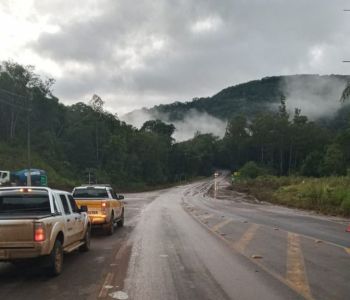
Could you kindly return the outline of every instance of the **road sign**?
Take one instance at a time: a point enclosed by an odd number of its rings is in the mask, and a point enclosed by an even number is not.
[[[41,175],[40,178],[40,185],[43,186],[47,186],[47,176],[45,175]]]

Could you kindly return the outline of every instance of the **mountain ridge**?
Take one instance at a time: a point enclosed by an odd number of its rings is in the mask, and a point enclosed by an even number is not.
[[[335,107],[346,84],[350,79],[350,75],[331,74],[329,75],[306,74],[270,76],[230,86],[209,97],[202,97],[194,98],[190,101],[181,102],[177,101],[167,104],[162,104],[151,107],[135,110],[123,116],[125,120],[131,120],[141,113],[148,114],[152,119],[157,118],[169,122],[180,121],[184,119],[187,113],[193,110],[213,116],[222,120],[228,120],[236,115],[243,114],[250,118],[261,111],[270,110],[274,110],[278,105],[283,94],[286,97],[288,102],[290,98],[295,99],[296,97],[303,107],[303,101],[308,101],[315,98],[325,99],[334,102]],[[291,110],[297,107],[291,107]]]

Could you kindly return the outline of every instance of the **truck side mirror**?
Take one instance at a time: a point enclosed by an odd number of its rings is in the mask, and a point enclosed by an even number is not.
[[[124,196],[122,195],[117,195],[117,200],[123,200],[124,198]]]
[[[88,207],[84,205],[82,206],[81,206],[79,211],[80,213],[85,212],[87,213],[88,211]]]

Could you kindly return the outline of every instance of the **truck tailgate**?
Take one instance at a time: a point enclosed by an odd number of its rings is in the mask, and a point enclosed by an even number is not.
[[[30,219],[8,220],[0,220],[0,248],[24,248],[33,246],[34,234],[34,221]]]
[[[89,200],[83,199],[75,199],[78,206],[79,207],[83,206],[87,206],[88,208],[88,212],[89,214],[94,213],[96,214],[101,213],[101,203],[109,199],[92,199],[94,200],[88,199]]]

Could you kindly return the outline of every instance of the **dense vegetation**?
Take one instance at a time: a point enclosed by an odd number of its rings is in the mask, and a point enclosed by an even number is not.
[[[249,161],[255,161],[269,173],[277,175],[283,175],[300,174],[314,177],[337,175],[346,175],[347,171],[346,166],[350,164],[350,139],[350,122],[344,129],[337,128],[330,124],[326,127],[314,122],[309,121],[307,117],[301,114],[300,109],[295,109],[294,115],[290,116],[286,109],[286,99],[282,96],[278,112],[267,112],[259,114],[250,121],[243,115],[234,118],[228,122],[225,137],[218,143],[222,154],[220,158],[222,166],[228,166],[235,171]]]
[[[350,135],[349,106],[345,106],[334,119],[315,123],[311,121],[297,108],[291,116],[285,107],[288,99],[273,87],[274,78],[265,79],[265,89],[271,88],[279,102],[278,110],[274,111],[258,109],[254,115],[241,113],[232,117],[228,123],[224,138],[220,139],[210,134],[198,133],[190,140],[176,144],[172,138],[175,127],[158,120],[147,121],[141,129],[137,129],[119,120],[117,116],[104,110],[104,101],[95,94],[87,104],[80,102],[70,106],[63,105],[52,93],[53,80],[44,81],[36,75],[33,69],[10,62],[4,62],[0,71],[0,169],[19,169],[28,167],[27,148],[27,126],[30,119],[31,145],[31,167],[42,168],[48,171],[50,185],[69,188],[74,185],[87,182],[89,170],[97,182],[110,182],[120,189],[132,189],[167,184],[199,176],[208,176],[217,168],[229,169],[235,171],[243,168],[242,173],[248,178],[270,175],[281,176],[293,175],[313,177],[338,176],[347,176],[347,168],[350,164]],[[236,90],[242,99],[254,100],[254,106],[262,108],[266,99],[259,101],[252,82],[252,93]],[[230,97],[230,87],[218,94],[222,99]],[[197,105],[201,100],[196,100],[193,105]]]
[[[10,62],[4,62],[0,71],[0,170],[28,168],[27,143],[28,115],[30,121],[31,143],[31,167],[47,169],[50,185],[68,188],[77,184],[87,182],[89,170],[92,175],[92,180],[99,182],[112,182],[117,188],[127,189],[142,188],[187,179],[200,174],[208,175],[212,172],[213,160],[206,160],[215,154],[211,150],[217,139],[210,135],[199,135],[190,142],[175,145],[172,137],[175,127],[157,120],[146,122],[143,127],[139,130],[119,120],[117,116],[105,111],[102,99],[95,94],[87,105],[81,102],[68,106],[63,105],[51,92],[53,80],[44,81],[37,76],[32,67],[26,67]]]
[[[254,179],[243,177],[234,181],[233,188],[238,191],[248,193],[253,195],[260,200],[284,205],[297,208],[308,209],[327,214],[337,215],[350,216],[350,177],[325,177],[319,178],[295,176],[287,176],[281,177],[265,175],[259,176]]]
[[[142,109],[154,116],[166,116],[166,119],[172,121],[182,120],[191,109],[200,112],[205,112],[220,119],[227,120],[242,114],[249,118],[253,117],[257,114],[266,111],[272,110],[277,107],[280,102],[281,93],[285,93],[286,98],[290,96],[286,87],[287,82],[293,85],[296,85],[296,89],[304,89],[310,92],[314,95],[329,99],[333,98],[332,92],[335,82],[340,85],[340,83],[346,84],[350,78],[349,76],[341,75],[294,75],[290,76],[280,76],[268,77],[229,87],[210,97],[195,98],[191,101],[185,102],[176,102],[169,104],[164,104],[156,106],[150,109]],[[339,98],[342,92],[339,91]]]

